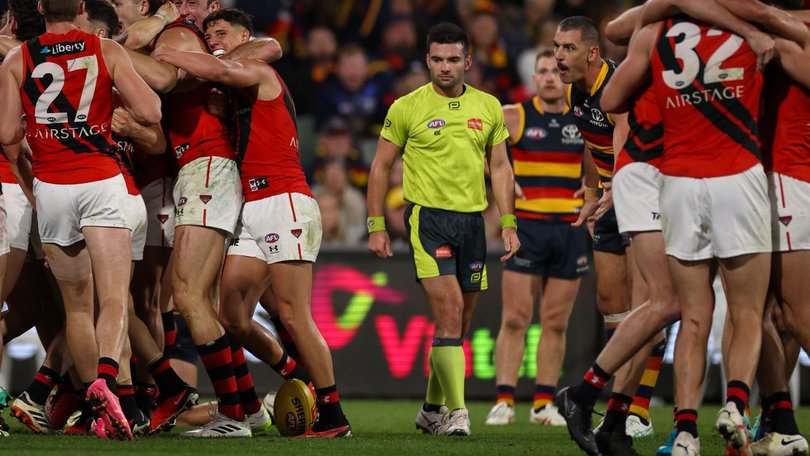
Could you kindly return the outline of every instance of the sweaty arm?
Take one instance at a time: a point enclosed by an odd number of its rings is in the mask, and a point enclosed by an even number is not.
[[[627,46],[634,30],[638,24],[641,18],[642,10],[643,6],[636,6],[625,11],[619,16],[608,23],[605,29],[605,36],[612,42],[617,45],[623,46]]]
[[[25,195],[34,209],[36,208],[32,187],[33,187],[33,176],[31,163],[28,158],[30,151],[26,141],[13,145],[5,146],[3,150],[8,160],[10,168],[22,190]]]
[[[255,59],[268,63],[272,63],[280,59],[283,53],[280,45],[277,40],[270,38],[259,38],[242,44],[233,49],[222,58],[226,60],[232,60]]]
[[[623,113],[628,111],[630,107],[630,102],[635,93],[650,79],[650,55],[656,36],[658,28],[657,24],[649,24],[633,35],[628,50],[627,57],[619,66],[605,88],[601,98],[601,106],[604,111],[610,113]]]
[[[779,38],[776,41],[779,63],[787,75],[791,77],[792,79],[806,88],[810,88],[810,49],[803,49],[796,43],[792,41]]]
[[[113,113],[111,128],[113,132],[121,136],[128,137],[135,145],[138,149],[143,151],[147,154],[156,155],[164,153],[166,148],[166,140],[160,123],[150,126],[145,126],[135,121],[126,109],[122,107],[117,107]]]
[[[134,51],[128,50],[134,66],[140,76],[155,90],[162,93],[168,93],[177,86],[178,82],[186,78],[186,73],[171,64],[159,61],[151,56],[144,55]],[[175,27],[164,32],[159,38],[156,46],[165,45],[179,50],[198,51],[205,51],[197,35],[187,28]]]
[[[109,72],[113,80],[114,85],[124,99],[134,119],[144,125],[153,125],[161,121],[161,101],[157,95],[136,72],[126,51],[118,44],[105,38],[102,42],[102,47]]]
[[[0,66],[0,142],[4,145],[13,145],[22,141],[24,134],[22,122],[22,105],[20,91],[23,64],[21,48],[17,47],[10,52]]]
[[[737,16],[744,20],[756,23],[761,25],[770,32],[789,40],[795,41],[802,47],[807,47],[810,43],[810,31],[804,23],[796,18],[788,12],[779,9],[762,3],[756,0],[714,0],[722,5],[731,11]]]
[[[514,174],[508,157],[505,141],[501,142],[492,146],[487,152],[490,170],[491,183],[495,200],[502,218],[502,229],[501,234],[504,244],[505,254],[499,259],[503,262],[514,256],[519,249],[520,245],[515,226],[503,226],[503,216],[510,216],[514,219]]]

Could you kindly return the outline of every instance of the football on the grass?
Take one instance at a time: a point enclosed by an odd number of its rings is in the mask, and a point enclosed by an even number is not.
[[[296,436],[304,434],[312,425],[315,419],[315,399],[308,385],[297,379],[291,379],[284,382],[276,393],[274,408],[274,415],[277,427],[282,436]]]

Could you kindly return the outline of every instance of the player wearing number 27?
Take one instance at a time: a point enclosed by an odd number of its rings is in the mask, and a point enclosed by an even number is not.
[[[17,143],[24,137],[20,117],[24,113],[27,126],[25,134],[33,152],[33,186],[38,216],[38,227],[45,252],[64,299],[68,342],[81,381],[89,385],[87,399],[96,409],[107,433],[120,438],[133,438],[114,392],[119,358],[126,335],[131,233],[127,220],[128,193],[116,159],[117,145],[111,138],[112,88],[116,87],[124,98],[134,118],[145,126],[160,122],[160,100],[135,72],[128,56],[118,44],[80,31],[71,23],[84,9],[82,0],[43,0],[38,4],[46,22],[46,33],[11,51],[0,67],[0,142],[5,145]],[[93,293],[95,287],[99,301],[98,323],[94,325]]]
[[[502,236],[506,252],[501,261],[511,258],[519,248],[514,211],[514,178],[504,142],[509,136],[500,104],[495,98],[464,84],[464,74],[472,63],[467,35],[453,24],[438,24],[429,31],[427,41],[427,62],[432,82],[395,101],[389,110],[371,169],[368,191],[369,250],[381,259],[392,256],[389,238],[384,227],[383,206],[390,169],[397,155],[402,153],[404,198],[410,203],[405,215],[417,276],[425,292],[435,320],[434,338],[429,357],[430,371],[425,404],[417,417],[417,427],[428,433],[465,436],[470,434],[468,413],[464,401],[465,359],[461,341],[469,325],[480,291],[487,289],[485,234],[481,212],[487,205],[484,176],[485,162],[488,161],[495,198],[501,214]]]

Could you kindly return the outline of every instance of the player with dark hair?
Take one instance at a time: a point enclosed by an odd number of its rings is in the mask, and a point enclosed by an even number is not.
[[[514,180],[504,141],[509,138],[500,104],[496,99],[464,83],[465,73],[472,64],[467,34],[456,25],[443,23],[430,28],[427,38],[428,53],[426,58],[432,82],[397,100],[389,110],[371,169],[368,190],[368,210],[369,250],[380,259],[392,256],[390,239],[385,229],[383,209],[390,169],[398,155],[402,154],[404,171],[404,198],[411,204],[405,214],[417,277],[426,295],[435,320],[434,338],[430,354],[430,372],[425,403],[417,416],[416,425],[426,433],[465,436],[470,435],[470,422],[464,399],[465,360],[462,343],[480,293],[487,288],[485,232],[481,213],[487,206],[484,166],[488,161],[496,202],[501,214],[502,236],[506,253],[500,260],[505,261],[514,256],[520,246],[514,209]]]
[[[26,134],[33,152],[39,230],[51,269],[56,277],[65,302],[69,344],[82,381],[90,384],[86,395],[101,416],[106,432],[120,438],[133,438],[114,392],[120,357],[125,337],[128,278],[130,265],[130,228],[127,224],[126,188],[117,162],[110,152],[116,150],[108,129],[112,119],[112,85],[116,86],[130,105],[135,118],[147,125],[160,121],[160,100],[133,70],[130,60],[118,45],[77,30],[71,23],[84,7],[79,0],[42,0],[39,5],[45,17],[47,33],[11,52],[0,67],[2,100],[0,142],[10,145],[19,142],[24,134],[19,118],[23,113],[28,127]],[[95,326],[93,319],[93,288],[97,289],[100,312]],[[41,85],[44,78],[58,85],[59,91],[47,90]],[[82,64],[98,67],[98,73],[79,70]],[[88,349],[87,339],[98,342]],[[93,370],[99,374],[94,382]],[[71,207],[77,212],[64,212]]]
[[[552,402],[564,357],[566,327],[580,286],[580,277],[588,272],[587,228],[570,226],[576,221],[583,201],[579,195],[582,179],[582,162],[584,143],[565,100],[566,87],[560,78],[555,58],[551,50],[537,54],[533,79],[538,94],[522,104],[504,106],[504,114],[510,135],[510,151],[518,193],[515,204],[522,255],[512,258],[506,263],[502,278],[502,319],[496,343],[496,357],[498,400],[487,417],[486,424],[495,425],[511,423],[514,419],[514,395],[519,367],[523,361],[524,337],[534,313],[534,303],[540,297],[539,311],[543,334],[537,345],[535,391],[530,417],[531,423],[561,426],[566,424]]]
[[[250,59],[222,60],[210,55],[180,51],[165,47],[157,47],[154,56],[203,79],[232,87],[230,94],[234,102],[237,122],[235,135],[245,202],[235,237],[238,248],[228,252],[222,277],[221,318],[233,342],[240,342],[286,378],[295,372],[296,364],[268,332],[252,321],[253,312],[268,282],[282,321],[297,343],[314,383],[319,417],[308,436],[317,437],[351,437],[351,428],[342,411],[333,372],[331,354],[311,315],[311,288],[312,266],[319,252],[321,234],[320,213],[305,179],[299,160],[297,123],[292,96],[275,70],[264,62]],[[249,17],[241,10],[226,8],[210,14],[204,21],[205,36],[211,50],[229,52],[251,38],[252,25]],[[252,388],[243,388],[240,376],[240,396],[248,414],[260,413],[261,403]]]

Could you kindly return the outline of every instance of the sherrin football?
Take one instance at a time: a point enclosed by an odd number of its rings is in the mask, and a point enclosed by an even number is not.
[[[316,416],[315,399],[308,385],[297,379],[291,379],[284,382],[276,393],[274,408],[274,416],[278,430],[282,436],[296,436],[304,434],[312,425]]]

